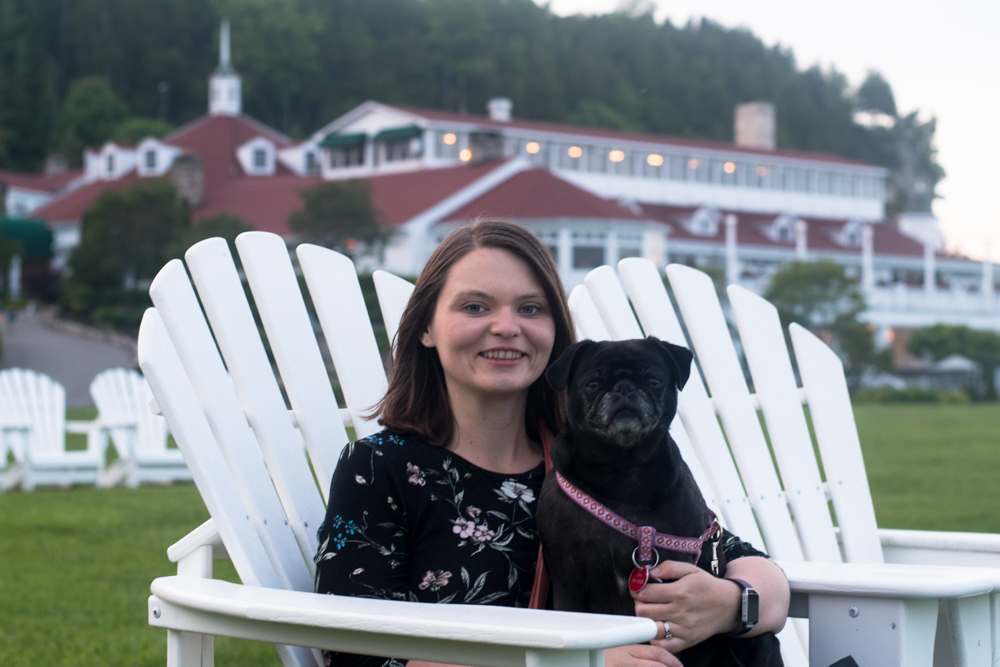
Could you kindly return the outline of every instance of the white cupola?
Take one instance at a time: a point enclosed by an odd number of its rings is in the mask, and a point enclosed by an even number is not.
[[[228,19],[224,19],[221,24],[220,35],[220,57],[219,66],[210,78],[209,103],[209,115],[240,115],[242,110],[241,93],[241,79],[232,66],[230,58],[230,25]]]

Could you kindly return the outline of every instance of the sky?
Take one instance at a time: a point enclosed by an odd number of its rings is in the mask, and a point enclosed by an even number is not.
[[[1000,263],[1000,202],[996,202],[1000,177],[1000,56],[997,49],[996,25],[1000,24],[1000,3],[993,0],[957,0],[930,2],[923,0],[841,0],[821,3],[798,0],[639,0],[645,5],[654,6],[657,20],[668,19],[677,26],[705,16],[725,26],[748,28],[769,46],[777,44],[793,50],[800,69],[817,64],[838,69],[856,87],[870,70],[877,70],[891,83],[901,115],[918,109],[922,118],[936,117],[938,160],[948,174],[938,187],[940,197],[933,206],[948,248],[981,260],[988,242],[992,261]],[[622,0],[550,0],[550,10],[560,15],[605,13],[619,8]]]

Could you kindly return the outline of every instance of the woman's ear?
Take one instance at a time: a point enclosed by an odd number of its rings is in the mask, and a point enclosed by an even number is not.
[[[430,330],[425,330],[421,336],[420,342],[426,347],[431,348],[436,347],[433,337],[429,331]]]

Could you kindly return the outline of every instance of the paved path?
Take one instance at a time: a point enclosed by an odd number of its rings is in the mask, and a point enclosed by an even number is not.
[[[20,367],[34,370],[50,376],[66,387],[67,407],[89,407],[93,405],[88,389],[90,383],[98,373],[108,368],[121,366],[132,368],[137,365],[134,353],[120,346],[102,340],[101,334],[74,327],[53,327],[45,316],[39,313],[29,315],[22,312],[18,314],[15,324],[10,322],[10,318],[5,312],[2,325],[3,337],[3,352],[0,358],[0,368]]]

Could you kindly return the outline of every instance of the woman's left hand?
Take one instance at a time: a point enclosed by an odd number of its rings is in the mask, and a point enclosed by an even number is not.
[[[666,560],[651,571],[652,576],[672,583],[649,583],[637,593],[633,592],[636,615],[667,623],[671,637],[666,639],[664,627],[651,643],[675,653],[694,645],[716,634],[733,631],[740,627],[739,612],[741,601],[741,588],[733,582],[716,577],[692,564]]]

